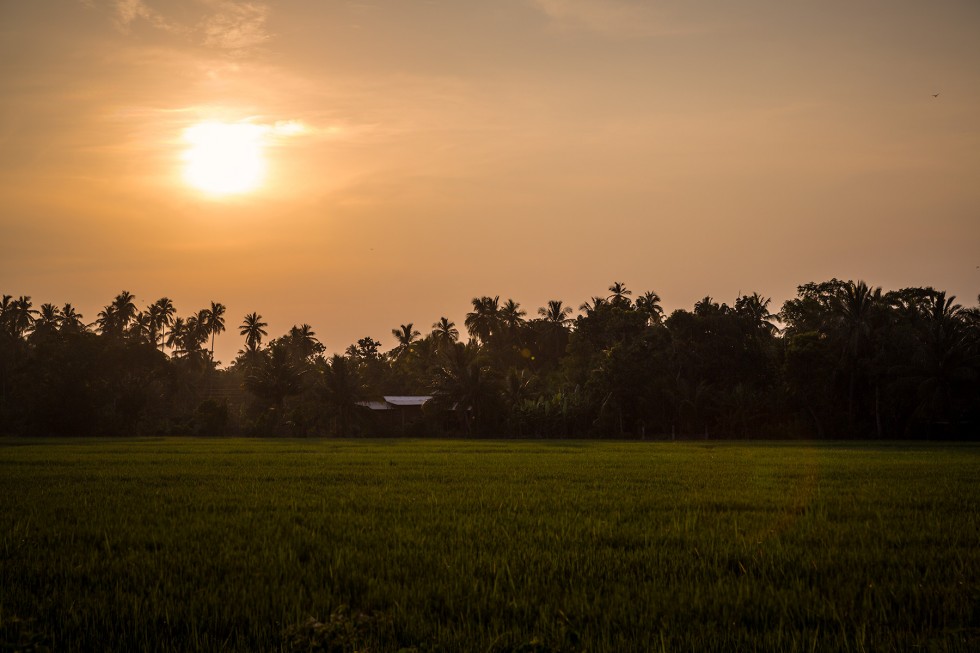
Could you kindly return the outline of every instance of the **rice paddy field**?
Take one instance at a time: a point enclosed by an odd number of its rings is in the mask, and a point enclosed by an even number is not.
[[[980,445],[708,443],[160,439],[80,441],[0,440],[0,651],[110,651],[978,651],[980,645]]]

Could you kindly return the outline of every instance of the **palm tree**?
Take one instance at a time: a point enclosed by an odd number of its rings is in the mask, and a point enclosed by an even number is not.
[[[303,371],[296,368],[292,361],[287,347],[278,340],[272,343],[267,354],[262,357],[262,363],[253,367],[245,380],[245,388],[267,402],[268,406],[274,410],[276,426],[281,419],[281,412],[285,398],[300,393],[302,389],[301,380]]]
[[[636,309],[647,315],[648,324],[653,325],[658,325],[662,323],[664,311],[661,305],[661,298],[656,292],[648,291],[636,299],[635,303]]]
[[[841,358],[848,375],[848,415],[853,423],[857,379],[864,360],[870,358],[875,328],[877,324],[879,315],[883,312],[884,306],[881,288],[871,288],[863,281],[856,282],[848,281],[841,289],[837,296],[834,311],[837,333],[841,347]],[[876,422],[877,420],[877,387],[876,383]],[[880,436],[881,427],[879,422],[877,425]]]
[[[764,333],[768,335],[774,335],[779,330],[772,322],[777,316],[769,312],[768,308],[771,298],[764,298],[756,292],[751,295],[744,295],[736,299],[734,309],[736,314],[746,319],[757,333]]]
[[[216,334],[225,331],[225,321],[223,316],[227,308],[222,304],[212,301],[210,309],[205,309],[205,318],[203,322],[204,329],[211,337],[210,355],[213,360],[214,348],[214,339]]]
[[[588,316],[590,316],[605,306],[609,304],[605,298],[594,296],[579,306],[579,310],[583,311]]]
[[[159,344],[161,351],[163,351],[165,342],[166,328],[173,324],[176,311],[172,301],[166,297],[162,297],[152,304],[148,309],[151,316],[153,337],[154,345],[159,338]]]
[[[4,294],[0,300],[0,331],[5,332],[11,332],[12,330],[8,323],[12,322],[13,308],[12,296]]]
[[[240,326],[240,335],[245,336],[247,350],[251,352],[257,351],[261,345],[262,338],[268,334],[264,327],[269,325],[262,321],[262,316],[254,312],[244,316],[243,322]]]
[[[85,330],[86,326],[83,321],[83,315],[78,313],[74,307],[70,303],[66,303],[61,310],[60,330],[64,332],[79,333]]]
[[[30,296],[21,296],[17,300],[13,301],[5,311],[5,317],[9,311],[8,329],[10,333],[16,337],[21,337],[27,334],[33,327],[38,310],[32,308],[33,305]]]
[[[524,317],[527,313],[520,308],[520,304],[516,302],[512,299],[508,299],[499,309],[498,316],[501,324],[507,332],[513,335],[525,322]]]
[[[153,318],[149,312],[144,312],[140,311],[134,317],[130,323],[128,331],[131,337],[138,341],[145,342],[156,348],[156,337],[153,331]]]
[[[727,305],[715,302],[711,296],[707,296],[694,303],[693,312],[695,315],[704,316],[722,314],[727,313],[728,309]]]
[[[489,409],[497,394],[497,388],[489,368],[481,362],[478,348],[472,344],[454,343],[452,347],[443,352],[440,363],[435,369],[431,388],[437,403],[446,409],[456,411],[467,433],[472,434],[472,421],[480,422],[485,412]]]
[[[186,321],[183,318],[177,317],[173,321],[169,332],[166,339],[166,346],[170,347],[175,357],[179,357],[186,352],[183,350],[183,346],[187,329]]]
[[[180,347],[185,357],[189,357],[196,360],[207,359],[207,350],[203,349],[211,332],[207,326],[210,317],[208,309],[201,309],[198,313],[187,318],[180,343]]]
[[[473,298],[472,303],[474,308],[472,312],[467,313],[464,323],[471,336],[476,338],[482,343],[486,343],[498,330],[500,325],[499,308],[499,296],[491,297],[486,296],[479,298]]]
[[[976,370],[980,362],[980,353],[969,333],[970,308],[965,310],[958,304],[954,304],[955,296],[946,297],[945,292],[938,292],[926,303],[922,321],[917,330],[918,346],[905,369],[906,376],[916,383],[917,404],[912,416],[931,422],[955,420],[958,410],[963,408],[962,398],[969,396],[970,381],[976,379]]]
[[[58,331],[61,323],[61,313],[54,304],[46,303],[41,305],[40,310],[34,321],[33,328],[32,338],[37,337],[39,338],[48,336]]]
[[[612,294],[607,299],[616,307],[630,308],[631,302],[628,296],[632,295],[632,291],[628,290],[624,284],[620,282],[614,282],[608,289]]]
[[[342,437],[349,437],[358,406],[357,402],[363,398],[365,392],[363,383],[359,377],[356,363],[338,354],[334,354],[321,368],[322,372],[322,385],[327,404],[335,410],[335,433]]]
[[[549,300],[546,307],[539,307],[538,313],[545,321],[564,326],[566,326],[571,323],[570,316],[573,312],[571,307],[564,307],[562,300]]]
[[[419,337],[421,335],[419,331],[414,329],[414,323],[402,324],[398,329],[392,329],[392,334],[396,339],[398,344],[392,351],[392,358],[399,358],[403,353],[409,350]]]
[[[300,326],[293,326],[290,330],[288,337],[292,350],[299,359],[303,360],[307,360],[316,355],[322,353],[325,349],[324,345],[316,338],[316,334],[310,325],[305,323]]]
[[[117,334],[118,325],[118,317],[116,308],[111,304],[106,306],[99,312],[95,323],[100,333],[105,336]]]
[[[459,336],[459,331],[456,327],[454,322],[445,317],[441,317],[439,321],[433,324],[431,335],[439,344],[450,344],[456,342]]]
[[[137,308],[134,302],[135,298],[132,294],[124,290],[108,305],[98,314],[97,325],[101,334],[120,338],[127,330],[131,321],[137,313]]]
[[[130,292],[123,290],[99,315],[98,323],[101,332],[105,335],[120,337],[125,333],[130,323],[136,315],[138,310],[135,304],[135,297]]]

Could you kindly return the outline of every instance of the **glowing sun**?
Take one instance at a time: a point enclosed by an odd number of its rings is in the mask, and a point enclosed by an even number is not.
[[[188,184],[211,195],[228,195],[245,193],[257,189],[264,181],[266,166],[263,150],[264,135],[268,128],[263,126],[244,123],[201,122],[185,130],[184,139],[190,145],[183,155],[185,163],[183,178]]]

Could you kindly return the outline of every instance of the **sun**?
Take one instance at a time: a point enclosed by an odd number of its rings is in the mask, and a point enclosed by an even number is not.
[[[210,195],[222,196],[246,193],[258,189],[264,181],[266,166],[263,150],[266,127],[247,123],[202,122],[189,127],[183,135],[189,146],[182,156],[185,163],[183,176],[186,183]]]

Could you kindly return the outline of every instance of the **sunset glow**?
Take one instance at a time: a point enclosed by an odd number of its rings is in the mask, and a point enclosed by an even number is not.
[[[263,153],[263,135],[267,130],[259,126],[241,123],[203,122],[188,128],[183,137],[189,145],[183,156],[185,162],[184,179],[191,186],[212,195],[221,196],[245,193],[254,190],[261,185],[266,171],[266,163]]]
[[[746,5],[718,0],[674,4],[639,0],[514,0],[448,3],[185,0],[70,0],[63,2],[0,2],[0,231],[2,292],[56,303],[71,300],[89,320],[124,287],[144,302],[166,294],[184,312],[215,299],[227,304],[230,316],[259,311],[278,335],[298,323],[314,326],[333,353],[368,335],[391,347],[391,328],[411,321],[424,328],[443,315],[459,323],[474,295],[512,297],[533,312],[555,298],[575,307],[616,280],[661,294],[667,314],[708,296],[730,304],[742,293],[760,291],[778,309],[804,283],[837,277],[889,288],[931,285],[972,306],[980,289],[980,183],[980,4],[966,0],[932,3],[896,0],[887,7],[764,0]],[[231,333],[216,337],[216,358],[230,363],[242,345]]]

